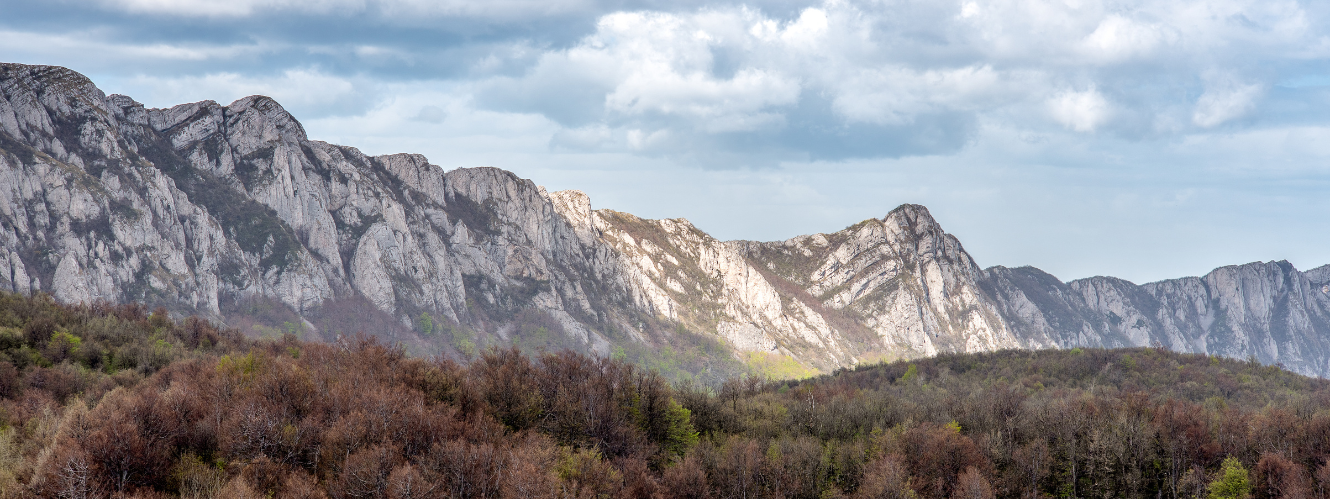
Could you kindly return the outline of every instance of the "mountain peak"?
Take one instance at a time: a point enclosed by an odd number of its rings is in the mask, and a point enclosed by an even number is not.
[[[881,219],[884,224],[899,226],[917,234],[929,231],[941,231],[940,226],[925,206],[917,204],[911,204],[907,203],[895,208]]]
[[[287,140],[301,141],[308,140],[305,130],[298,120],[293,116],[279,103],[274,99],[261,95],[253,95],[236,100],[226,107],[228,114],[235,116],[234,121],[254,120],[253,126],[271,126]],[[241,122],[231,126],[245,126]]]
[[[443,170],[418,154],[367,156],[354,148],[309,140],[300,122],[269,96],[249,96],[224,106],[208,101],[150,110],[124,96],[106,96],[85,78],[64,68],[0,64],[0,290],[27,293],[45,291],[64,301],[138,302],[230,322],[253,333],[295,323],[324,338],[371,328],[417,353],[455,355],[511,344],[536,349],[569,347],[606,356],[617,348],[641,359],[677,347],[677,359],[702,359],[688,369],[696,374],[751,360],[832,369],[878,359],[1014,348],[1054,348],[1164,345],[1175,350],[1281,362],[1300,372],[1326,376],[1330,367],[1330,266],[1300,274],[1287,263],[1271,262],[1217,270],[1209,276],[1141,286],[1104,277],[1066,283],[1033,268],[979,270],[956,238],[945,233],[926,207],[908,203],[837,233],[796,237],[782,242],[718,241],[682,219],[649,220],[604,209],[593,211],[587,194],[573,190],[551,192],[506,170],[488,167]]]

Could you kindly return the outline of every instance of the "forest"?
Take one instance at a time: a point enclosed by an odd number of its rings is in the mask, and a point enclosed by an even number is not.
[[[1026,351],[965,354],[865,365],[799,381],[739,376],[713,386],[668,380],[621,358],[491,347],[467,359],[421,358],[362,334],[325,342],[304,342],[293,336],[257,340],[192,316],[178,320],[140,305],[63,305],[44,295],[0,294],[0,498],[57,498],[890,498],[894,499],[1079,498],[1330,499],[1330,383],[1255,362],[1169,352],[1161,349]]]

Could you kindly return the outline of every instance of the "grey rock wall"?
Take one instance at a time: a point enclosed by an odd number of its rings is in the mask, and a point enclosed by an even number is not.
[[[252,303],[271,303],[309,327],[340,310],[356,310],[352,317],[374,315],[396,325],[393,339],[437,352],[450,341],[411,332],[421,313],[473,333],[507,341],[532,310],[586,350],[608,355],[616,346],[668,347],[685,331],[717,340],[727,347],[724,356],[753,352],[785,356],[822,371],[877,360],[1013,348],[1161,346],[1181,351],[1257,359],[1313,375],[1330,375],[1330,265],[1301,273],[1283,261],[1220,268],[1205,276],[1140,285],[1100,276],[1065,283],[1035,268],[981,268],[923,207],[911,204],[837,232],[773,242],[718,241],[683,219],[647,220],[611,210],[592,210],[590,198],[578,191],[553,192],[493,167],[446,171],[415,154],[368,156],[353,148],[308,139],[301,124],[272,99],[254,95],[226,105],[207,101],[151,110],[123,95],[105,95],[83,76],[64,68],[0,63],[0,289],[24,293],[43,291],[69,302],[143,302],[226,321],[259,309]]]

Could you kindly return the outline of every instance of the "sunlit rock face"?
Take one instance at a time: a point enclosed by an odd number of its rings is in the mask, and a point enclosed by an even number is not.
[[[1111,277],[1096,277],[1062,283],[1034,268],[1009,269],[997,267],[986,270],[985,288],[990,291],[1008,324],[1033,346],[1035,341],[1043,341],[1064,349],[1079,346],[1106,347],[1153,346],[1179,351],[1247,359],[1251,357],[1268,364],[1279,363],[1297,372],[1324,377],[1330,374],[1330,265],[1301,273],[1285,261],[1222,267],[1202,277],[1189,277],[1139,285]]]
[[[645,220],[626,213],[591,209],[591,200],[579,191],[548,192],[532,182],[493,167],[444,171],[418,155],[368,156],[351,147],[309,140],[301,124],[272,99],[255,95],[226,105],[208,101],[150,110],[126,96],[105,95],[86,78],[65,68],[0,63],[0,289],[24,293],[43,291],[68,302],[141,302],[224,321],[252,310],[244,304],[271,303],[313,329],[316,317],[353,302],[401,327],[397,340],[416,346],[447,343],[416,327],[422,313],[469,333],[508,338],[532,310],[586,350],[606,355],[625,345],[665,348],[686,334],[712,338],[724,348],[709,355],[774,354],[823,371],[878,360],[1014,348],[1149,346],[1282,363],[1299,372],[1324,376],[1330,368],[1330,266],[1301,273],[1283,261],[1215,269],[1210,275],[1141,285],[1103,276],[1064,283],[1034,268],[981,268],[923,207],[911,204],[837,232],[773,242],[718,241],[683,219]]]

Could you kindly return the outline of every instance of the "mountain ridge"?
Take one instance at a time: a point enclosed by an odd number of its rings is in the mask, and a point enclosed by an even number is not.
[[[635,354],[668,362],[676,349],[693,358],[683,370],[694,374],[734,368],[734,362],[783,359],[821,370],[942,353],[1091,346],[1152,346],[1280,363],[1303,374],[1330,375],[1330,265],[1300,273],[1285,261],[1221,267],[1207,274],[1140,285],[1106,276],[1064,282],[1034,267],[979,267],[955,236],[945,232],[924,206],[908,204],[835,232],[769,242],[717,240],[684,219],[649,220],[613,210],[595,209],[581,191],[553,191],[494,167],[444,170],[416,154],[368,156],[357,149],[309,139],[302,125],[273,99],[253,95],[224,106],[211,100],[152,110],[124,95],[105,95],[87,78],[65,68],[2,64],[0,76],[0,289],[25,293],[45,291],[64,301],[141,301],[236,324],[258,316],[251,330],[278,327],[329,337],[362,320],[418,353],[460,355],[486,345],[570,346],[600,355]]]

